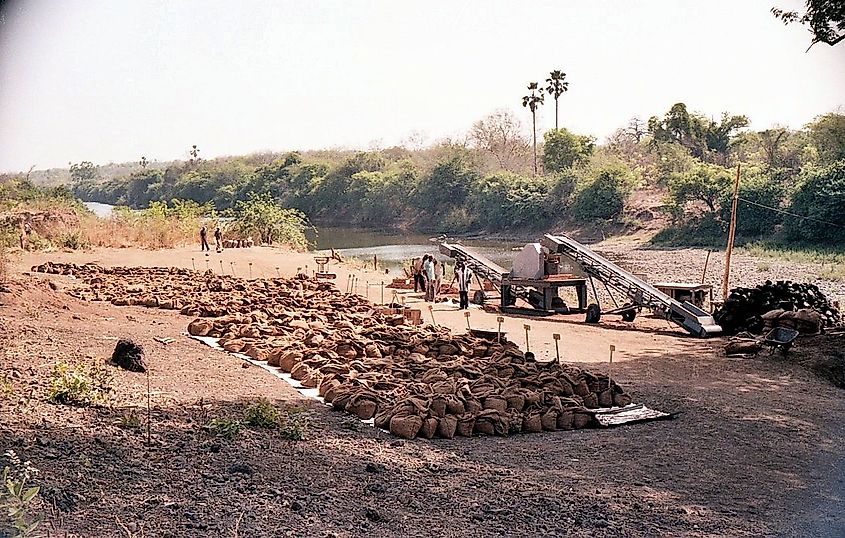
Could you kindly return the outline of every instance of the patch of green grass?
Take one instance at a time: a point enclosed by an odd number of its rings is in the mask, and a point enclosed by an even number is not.
[[[280,416],[278,409],[271,404],[267,399],[261,399],[252,403],[246,408],[244,416],[244,423],[250,427],[264,429],[273,429],[278,425]]]
[[[214,435],[223,439],[232,440],[239,434],[242,428],[242,423],[237,420],[225,418],[216,418],[211,420],[205,425],[205,429]]]
[[[138,413],[135,409],[131,409],[120,416],[118,423],[119,427],[123,429],[139,429],[141,425],[141,421]]]
[[[104,402],[111,390],[112,376],[106,369],[98,365],[71,364],[64,360],[54,365],[51,375],[48,397],[51,402],[67,405],[80,406],[88,406]]]

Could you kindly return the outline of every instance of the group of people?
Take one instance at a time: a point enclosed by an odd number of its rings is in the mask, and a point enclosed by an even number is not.
[[[208,230],[206,225],[203,225],[200,230],[201,251],[210,251],[209,244],[207,238]],[[216,252],[221,253],[223,248],[222,239],[222,231],[218,225],[215,230],[214,234],[216,245]]]
[[[425,254],[422,258],[416,258],[412,261],[414,285],[414,292],[425,291],[425,302],[435,302],[439,299],[444,269],[443,263],[429,254]],[[459,260],[455,266],[455,281],[457,281],[460,300],[460,309],[467,309],[469,303],[468,294],[472,276],[471,270]]]

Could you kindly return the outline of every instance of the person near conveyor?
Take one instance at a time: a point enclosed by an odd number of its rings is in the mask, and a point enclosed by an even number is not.
[[[423,262],[424,258],[417,257],[412,259],[411,266],[412,274],[414,281],[414,292],[425,291],[425,280],[423,274]]]
[[[462,263],[458,262],[455,268],[455,277],[457,281],[459,292],[460,304],[459,309],[468,309],[469,300],[467,299],[472,277],[472,271]]]
[[[216,252],[222,252],[223,247],[222,244],[222,233],[220,228],[218,224],[215,230],[214,234],[216,245]]]
[[[434,268],[434,294],[433,301],[436,302],[439,297],[441,288],[444,271],[444,264],[435,259],[434,258],[433,262]]]
[[[433,258],[431,255],[425,254],[423,261],[423,272],[426,286],[425,301],[431,303],[434,299],[434,290],[435,280]]]

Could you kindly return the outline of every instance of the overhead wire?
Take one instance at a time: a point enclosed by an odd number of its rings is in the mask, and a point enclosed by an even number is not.
[[[809,220],[838,228],[842,228],[845,229],[845,225],[838,224],[811,217],[801,215],[777,208],[758,203],[738,196],[737,199],[748,204],[771,210],[775,212],[787,215],[804,220]]]

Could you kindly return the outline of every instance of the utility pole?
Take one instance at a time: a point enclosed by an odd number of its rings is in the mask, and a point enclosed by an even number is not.
[[[738,199],[740,172],[740,164],[738,164],[733,194],[731,216],[728,240],[725,257],[725,267],[723,279],[723,294],[722,299],[723,303],[727,299],[729,290],[729,281],[732,250],[735,238]]]

